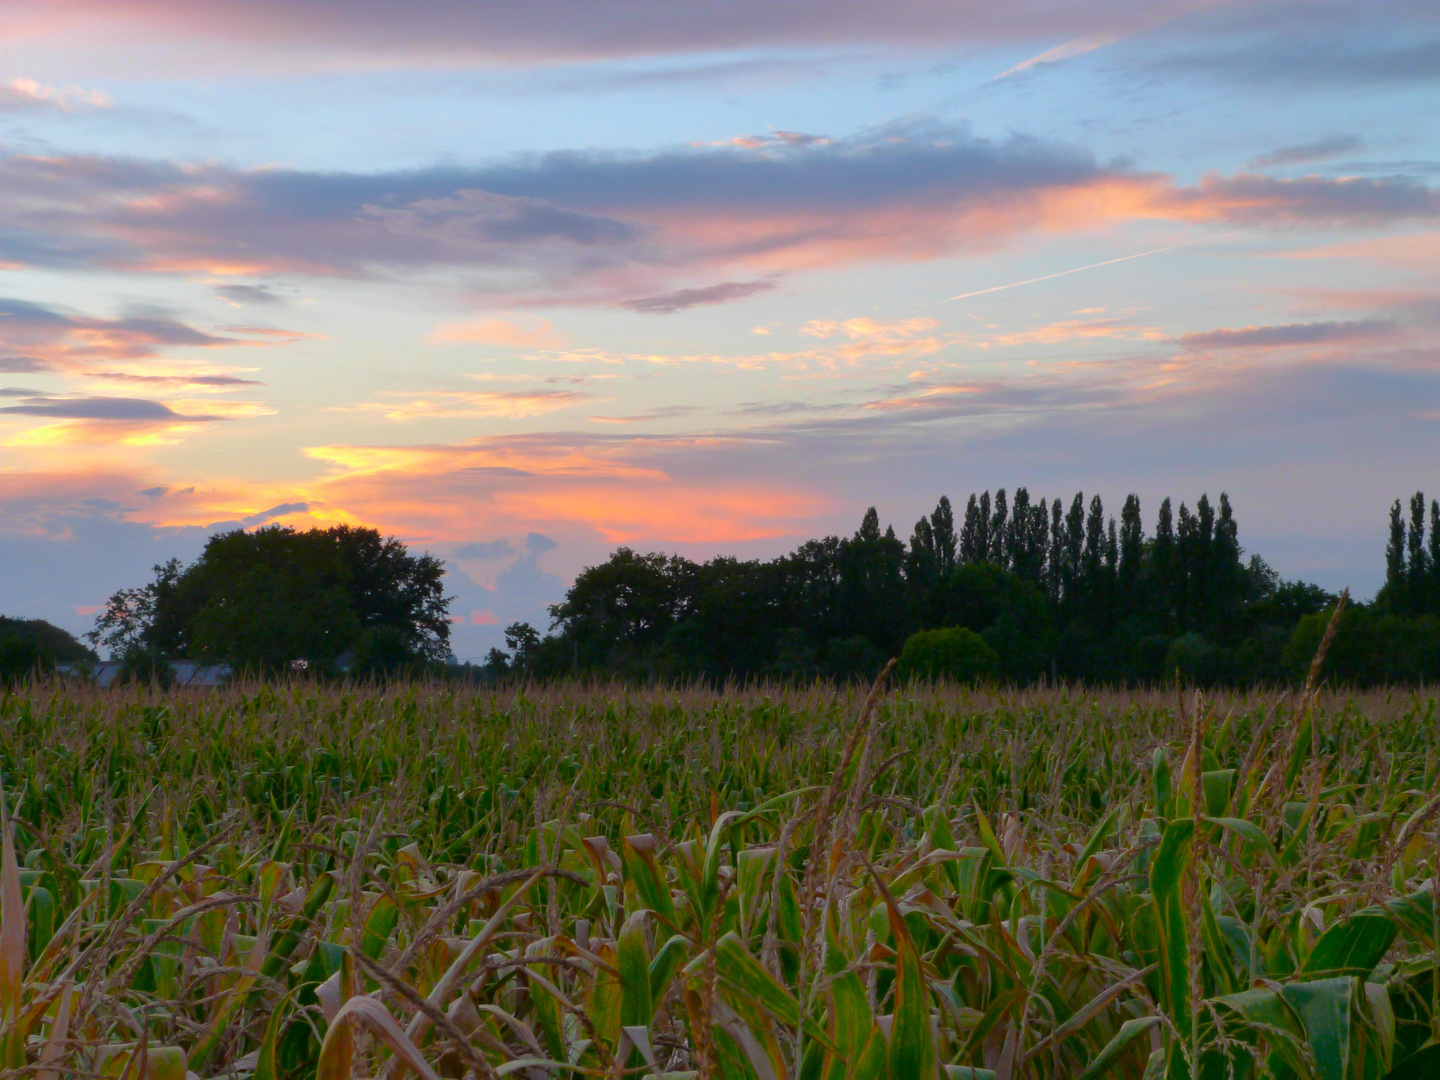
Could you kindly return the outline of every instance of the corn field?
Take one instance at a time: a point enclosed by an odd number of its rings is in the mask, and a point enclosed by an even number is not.
[[[254,683],[210,691],[90,688],[41,682],[0,693],[0,761],[5,819],[0,885],[0,1067],[16,1075],[153,1080],[200,1078],[722,1077],[728,1080],[970,1078],[1303,1078],[1357,1080],[1440,1075],[1440,913],[1435,902],[1440,726],[1434,692],[1198,695],[1173,691],[971,690],[955,687],[678,689],[566,686],[489,691],[434,685],[365,688]]]

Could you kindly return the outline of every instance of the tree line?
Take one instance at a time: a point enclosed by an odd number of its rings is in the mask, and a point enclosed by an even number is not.
[[[692,559],[619,548],[605,562],[584,570],[552,613],[550,633],[517,623],[507,630],[508,653],[493,649],[484,669],[487,676],[589,674],[668,679],[869,678],[917,632],[960,627],[979,637],[993,656],[992,676],[1021,684],[1044,678],[1127,684],[1181,678],[1201,684],[1286,683],[1302,676],[1337,597],[1314,584],[1284,580],[1258,555],[1245,556],[1228,495],[1188,503],[1163,500],[1147,533],[1137,495],[1127,496],[1118,518],[1107,515],[1101,498],[1034,499],[1022,488],[970,495],[959,518],[947,497],[915,524],[907,543],[870,508],[854,534],[813,540],[774,560]],[[1353,605],[1343,617],[1327,675],[1357,684],[1440,679],[1440,508],[1432,501],[1427,539],[1424,497],[1415,495],[1407,526],[1396,503],[1387,583],[1373,603]]]
[[[1182,678],[1196,684],[1280,684],[1303,678],[1337,598],[1315,584],[1283,580],[1261,557],[1244,553],[1230,500],[1162,501],[1147,532],[1138,496],[1128,495],[1116,519],[1098,496],[1046,501],[1021,489],[971,494],[959,516],[946,497],[902,539],[870,508],[853,534],[812,540],[773,560],[696,560],[620,547],[605,561],[582,571],[551,614],[549,632],[515,622],[483,665],[448,665],[450,621],[441,560],[367,528],[237,530],[212,537],[196,562],[159,564],[150,583],[111,595],[88,638],[138,675],[154,674],[176,658],[229,663],[240,672],[375,676],[423,673],[485,679],[590,676],[644,679],[866,679],[909,645],[919,672],[981,675],[1021,684],[1042,679],[1130,684]],[[1360,685],[1440,680],[1440,502],[1417,495],[1392,506],[1384,585],[1372,602],[1347,607],[1327,662],[1327,677]],[[68,634],[36,620],[0,620],[0,677],[96,656]]]

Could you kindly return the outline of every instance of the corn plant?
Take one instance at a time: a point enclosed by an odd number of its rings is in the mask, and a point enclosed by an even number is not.
[[[713,1077],[740,1080],[1140,1077],[1358,1079],[1434,1075],[1440,1043],[1436,697],[1424,693],[1199,695],[878,685],[866,696],[830,688],[658,689],[564,686],[478,694],[435,685],[361,690],[297,684],[167,692],[32,685],[0,698],[3,848],[0,852],[0,1048],[4,1068],[44,1077],[209,1078]]]

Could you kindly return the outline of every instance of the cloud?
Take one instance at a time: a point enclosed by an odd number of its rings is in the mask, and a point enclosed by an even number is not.
[[[51,365],[38,357],[26,356],[0,356],[0,372],[7,373],[33,373],[46,372],[52,370]]]
[[[683,289],[661,295],[624,301],[615,306],[643,314],[668,314],[698,306],[715,305],[746,298],[775,289],[778,283],[771,278],[747,282],[726,282],[704,287]]]
[[[1304,143],[1288,145],[1252,159],[1249,166],[1256,169],[1299,164],[1328,159],[1359,151],[1366,145],[1364,139],[1357,135],[1334,135]]]
[[[516,550],[508,540],[501,539],[494,541],[479,541],[458,546],[451,550],[451,556],[458,559],[479,560],[492,560],[506,557],[516,554]]]
[[[0,260],[23,266],[228,275],[277,273],[356,277],[445,269],[465,272],[477,304],[527,308],[547,304],[600,304],[653,312],[730,298],[766,279],[736,280],[698,289],[673,287],[700,272],[767,275],[881,260],[918,260],[992,250],[1029,233],[1073,231],[1125,220],[1154,219],[1256,226],[1368,224],[1440,218],[1440,191],[1403,179],[1207,175],[1193,187],[1096,160],[1075,148],[1018,135],[999,141],[976,138],[964,129],[912,122],[829,142],[778,139],[761,150],[736,145],[682,148],[647,154],[557,152],[486,165],[367,174],[306,172],[95,157],[0,156]],[[473,339],[530,344],[534,333],[481,322]],[[441,328],[463,340],[465,328]]]
[[[61,419],[108,421],[157,421],[167,423],[193,423],[213,421],[220,418],[215,416],[182,416],[160,402],[144,399],[108,397],[36,397],[25,400],[21,405],[0,407],[0,414],[16,414]]]
[[[114,382],[146,384],[150,385],[201,388],[229,388],[264,385],[261,381],[226,375],[191,374],[177,375],[150,375],[119,372],[96,371],[86,373],[87,378]]]
[[[994,77],[995,82],[1015,76],[1039,67],[1044,67],[1096,51],[1120,40],[1120,36],[1113,33],[1097,33],[1081,37],[1052,48],[1017,64]]]
[[[519,348],[552,349],[565,347],[567,340],[563,334],[558,333],[549,320],[533,316],[525,316],[517,318],[499,318],[442,324],[429,337],[430,342],[447,344],[466,343],[488,344]]]
[[[206,45],[218,41],[249,57],[262,48],[263,63],[333,63],[337,56],[360,60],[498,62],[581,59],[858,44],[870,47],[943,48],[992,41],[1029,41],[1041,26],[1047,36],[1076,37],[1192,6],[1175,0],[1115,0],[1102,6],[1052,0],[999,4],[968,0],[942,4],[905,0],[887,4],[861,3],[822,4],[765,0],[700,0],[680,5],[654,0],[630,0],[617,10],[571,0],[503,0],[479,5],[462,0],[415,0],[402,10],[384,4],[313,0],[222,0],[202,4],[173,0],[81,0],[58,7],[38,0],[11,0],[15,20],[33,26],[31,34],[99,44],[186,42],[186,52],[207,54]]]
[[[1299,259],[1362,259],[1386,266],[1392,266],[1434,273],[1440,269],[1440,231],[1427,231],[1374,237],[1315,248],[1303,248],[1284,253],[1283,257]]]
[[[97,364],[156,360],[168,349],[185,348],[213,349],[263,344],[263,339],[213,335],[166,316],[143,312],[111,320],[75,314],[21,299],[0,297],[0,348],[10,353],[0,364],[0,369],[11,371],[64,371],[72,373],[90,373]],[[221,378],[210,371],[195,375],[211,380]],[[211,385],[234,385],[215,381]]]
[[[934,318],[915,318],[886,323],[866,317],[857,317],[841,321],[810,320],[799,328],[801,334],[824,340],[840,337],[847,340],[829,349],[837,358],[852,361],[873,356],[918,356],[937,352],[947,344],[947,337],[931,333],[941,324]]]
[[[1182,219],[1257,225],[1366,225],[1440,218],[1440,191],[1419,183],[1401,179],[1327,178],[1316,176],[1282,179],[1259,174],[1240,174],[1229,177],[1213,174],[1205,176],[1195,187],[1173,189],[1160,195],[1156,205],[1159,215]]]
[[[593,415],[587,418],[593,422],[611,424],[640,424],[684,417],[699,411],[698,406],[670,405],[653,408],[640,413],[628,416],[605,416]]]
[[[52,109],[67,111],[84,108],[110,108],[113,103],[106,93],[75,86],[59,88],[44,85],[31,78],[17,77],[0,84],[0,111],[14,111],[30,109]]]
[[[1188,349],[1261,348],[1360,341],[1384,337],[1394,333],[1395,324],[1387,320],[1351,320],[1227,328],[1182,334],[1175,340]]]
[[[309,504],[305,502],[292,502],[277,505],[258,513],[246,516],[239,521],[244,528],[251,528],[259,526],[278,518],[294,514],[305,513],[309,512]]]
[[[529,435],[479,437],[458,443],[399,446],[337,445],[307,448],[307,454],[327,466],[327,474],[316,484],[329,502],[346,506],[386,506],[386,520],[400,522],[408,534],[461,536],[475,518],[550,535],[584,535],[610,542],[667,535],[692,540],[742,539],[787,534],[827,502],[823,496],[785,484],[718,474],[705,479],[673,477],[663,466],[671,459],[715,452],[726,444],[726,437],[616,437],[596,434],[538,433]]]
[[[1177,74],[1194,74],[1229,83],[1296,85],[1382,86],[1430,82],[1440,78],[1440,39],[1416,20],[1420,13],[1414,9],[1396,21],[1377,13],[1378,30],[1354,25],[1332,25],[1327,33],[1307,33],[1303,27],[1290,26],[1283,33],[1261,35],[1237,44],[1215,41],[1162,53],[1139,66],[1158,76],[1172,78]],[[1399,28],[1400,34],[1386,33]]]
[[[1163,340],[1165,336],[1157,327],[1141,325],[1121,318],[1063,320],[1026,330],[995,334],[981,339],[981,344],[1007,346],[1042,344],[1051,345],[1083,340],[1104,339],[1122,339],[1152,341]]]
[[[274,306],[287,304],[288,298],[266,285],[240,284],[226,284],[213,287],[213,292],[218,296],[237,306]]]
[[[588,401],[593,395],[580,391],[536,389],[520,391],[436,391],[425,394],[413,395],[402,392],[388,392],[385,396],[396,400],[364,403],[339,408],[351,411],[375,412],[394,422],[420,419],[467,418],[522,418],[544,415]]]

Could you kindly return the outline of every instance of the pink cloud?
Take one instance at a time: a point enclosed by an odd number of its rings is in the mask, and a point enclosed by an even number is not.
[[[497,318],[443,324],[434,330],[428,340],[438,344],[462,344],[469,343],[495,345],[517,348],[554,349],[565,347],[568,343],[564,335],[557,332],[549,320],[530,315],[517,317]]]

